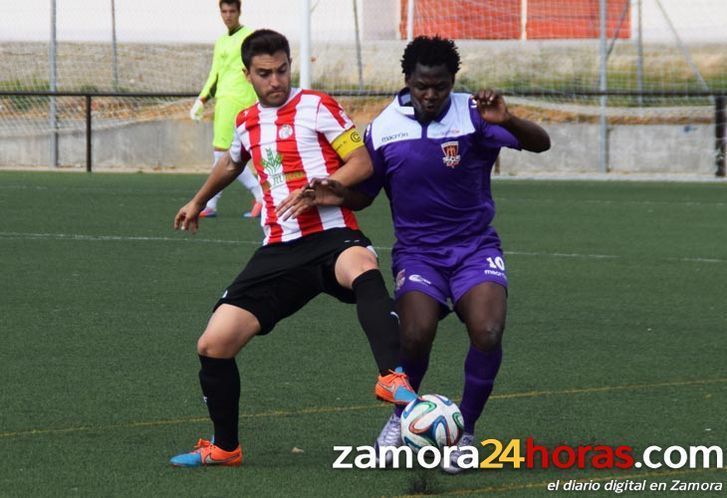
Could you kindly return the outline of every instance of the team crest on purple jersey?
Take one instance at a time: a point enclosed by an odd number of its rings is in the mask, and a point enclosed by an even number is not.
[[[441,146],[444,156],[442,160],[445,165],[450,168],[454,168],[459,165],[461,157],[459,153],[459,145],[457,140],[442,143]]]

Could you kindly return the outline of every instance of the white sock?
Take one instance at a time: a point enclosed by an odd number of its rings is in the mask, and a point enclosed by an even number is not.
[[[251,192],[257,202],[262,202],[262,190],[260,186],[259,182],[257,178],[247,166],[246,166],[241,174],[237,178],[240,183],[247,189]]]
[[[222,194],[221,191],[208,201],[206,205],[206,209],[210,209],[211,210],[216,211],[218,202]],[[215,150],[213,153],[213,168],[217,163],[228,151],[221,151]]]

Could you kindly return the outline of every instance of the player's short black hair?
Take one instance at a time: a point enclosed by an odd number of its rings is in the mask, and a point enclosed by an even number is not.
[[[237,5],[237,10],[240,11],[242,10],[242,5],[240,4],[240,0],[220,0],[220,7],[222,7],[222,4],[225,3],[228,5]]]
[[[241,11],[241,0],[220,0],[219,3],[219,7],[221,7],[223,3],[224,4],[232,5],[236,5],[238,11]]]
[[[460,67],[460,57],[456,46],[453,40],[440,37],[436,35],[432,37],[426,36],[419,36],[413,39],[406,47],[401,62],[402,71],[408,78],[414,71],[417,63],[427,66],[432,66],[445,65],[453,77],[458,71]]]
[[[250,67],[251,61],[254,56],[262,54],[273,55],[279,51],[283,50],[290,60],[290,47],[287,38],[283,35],[273,30],[267,29],[258,29],[248,36],[242,44],[241,51],[242,61],[246,68]]]

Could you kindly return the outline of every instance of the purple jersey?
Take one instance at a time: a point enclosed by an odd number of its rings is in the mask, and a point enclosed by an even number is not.
[[[499,126],[487,123],[481,118],[474,101],[468,94],[453,93],[445,109],[437,119],[423,125],[416,120],[409,93],[405,88],[372,122],[365,131],[365,142],[373,161],[374,175],[356,188],[374,198],[383,186],[390,200],[398,250],[460,244],[484,234],[495,215],[495,207],[490,188],[490,173],[501,147],[520,149],[520,143],[511,133]]]

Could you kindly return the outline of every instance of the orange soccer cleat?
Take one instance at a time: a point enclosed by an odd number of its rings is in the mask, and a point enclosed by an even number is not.
[[[391,371],[386,375],[379,375],[375,388],[375,394],[378,399],[399,405],[405,405],[417,399],[417,395],[409,383],[408,378],[401,368],[397,368],[395,371]]]
[[[220,466],[240,466],[242,461],[242,452],[240,446],[231,451],[226,451],[218,447],[211,441],[203,439],[199,439],[192,452],[180,454],[175,456],[170,459],[170,463],[174,466],[183,467],[193,467],[217,465]]]
[[[199,213],[199,217],[202,218],[213,218],[217,216],[217,211],[214,209],[209,208],[205,208]]]
[[[250,211],[243,214],[244,219],[245,218],[256,218],[260,217],[262,209],[263,206],[261,202],[254,201],[252,207]]]

